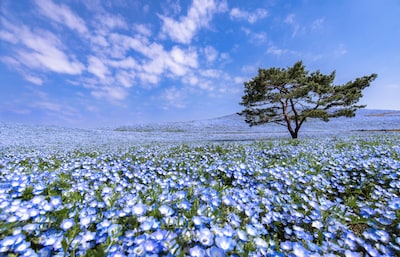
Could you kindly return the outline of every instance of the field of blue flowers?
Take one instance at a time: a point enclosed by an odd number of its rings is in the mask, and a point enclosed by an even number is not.
[[[150,144],[108,149],[103,146],[89,149],[69,148],[51,151],[31,150],[26,146],[14,149],[4,147],[0,154],[0,256],[244,256],[400,256],[400,137],[394,133],[385,135],[318,138],[294,140],[267,140],[254,142]]]

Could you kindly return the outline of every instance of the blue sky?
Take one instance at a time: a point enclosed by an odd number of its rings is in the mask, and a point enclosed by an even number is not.
[[[3,0],[0,4],[0,121],[82,127],[115,126],[143,123],[205,119],[231,114],[241,110],[240,102],[243,91],[243,82],[256,76],[258,68],[287,67],[302,59],[309,71],[320,70],[326,74],[336,69],[336,83],[341,84],[360,76],[378,73],[378,78],[365,91],[361,103],[372,109],[400,109],[400,0],[339,0],[335,1],[301,0],[240,1],[202,0],[185,1],[173,0],[161,1],[119,0],[111,1],[89,0],[81,1],[75,0],[57,1],[51,0],[23,1]]]

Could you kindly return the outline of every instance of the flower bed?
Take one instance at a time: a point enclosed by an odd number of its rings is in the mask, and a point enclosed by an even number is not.
[[[332,139],[280,140],[252,143],[156,145],[126,149],[54,152],[55,153],[4,151],[0,155],[0,256],[234,256],[399,256],[400,249],[400,138],[395,135],[377,137],[363,137]]]

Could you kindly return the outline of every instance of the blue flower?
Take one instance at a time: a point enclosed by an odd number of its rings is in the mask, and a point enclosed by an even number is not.
[[[293,252],[295,256],[300,257],[304,257],[309,256],[309,251],[305,248],[299,243],[294,243],[293,246]]]
[[[134,214],[138,216],[142,216],[146,213],[147,209],[147,206],[141,203],[139,203],[135,205],[132,208],[133,215]]]
[[[225,251],[230,251],[235,247],[236,243],[232,238],[223,236],[217,236],[215,239],[215,244],[220,248]]]
[[[151,239],[149,239],[147,240],[142,243],[144,248],[146,252],[153,253],[158,253],[160,250],[160,244],[155,241]]]
[[[199,231],[198,240],[202,245],[207,246],[211,246],[214,242],[214,234],[207,228],[203,228]]]
[[[41,248],[38,255],[40,257],[50,257],[52,252],[52,248],[50,247],[43,247],[45,248]]]
[[[60,228],[64,230],[65,231],[69,229],[74,226],[75,223],[73,219],[65,219],[65,221],[64,219],[60,225]]]
[[[208,257],[225,257],[225,252],[221,249],[215,246],[211,246],[213,247],[207,249],[206,252]]]
[[[6,252],[10,249],[9,248],[15,244],[17,240],[17,237],[15,236],[7,236],[1,240],[0,243],[0,249],[5,249],[2,251]]]
[[[283,241],[285,242],[281,242],[280,245],[281,249],[287,251],[292,249],[293,242],[289,241]]]
[[[206,252],[205,251],[204,249],[197,245],[189,249],[190,256],[195,257],[204,257]]]
[[[163,216],[167,216],[167,217],[172,215],[174,214],[174,210],[170,207],[166,205],[161,205],[158,210],[160,211],[160,212]]]

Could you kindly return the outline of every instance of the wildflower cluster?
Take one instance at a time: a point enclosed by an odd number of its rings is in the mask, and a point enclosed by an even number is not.
[[[60,152],[49,154],[35,151],[22,153],[6,151],[0,153],[0,256],[248,256],[395,256],[400,254],[400,138],[393,135],[388,137],[328,139],[310,139],[303,141],[270,141],[255,143],[219,144],[161,145],[106,151],[99,149],[88,152],[76,151]]]

